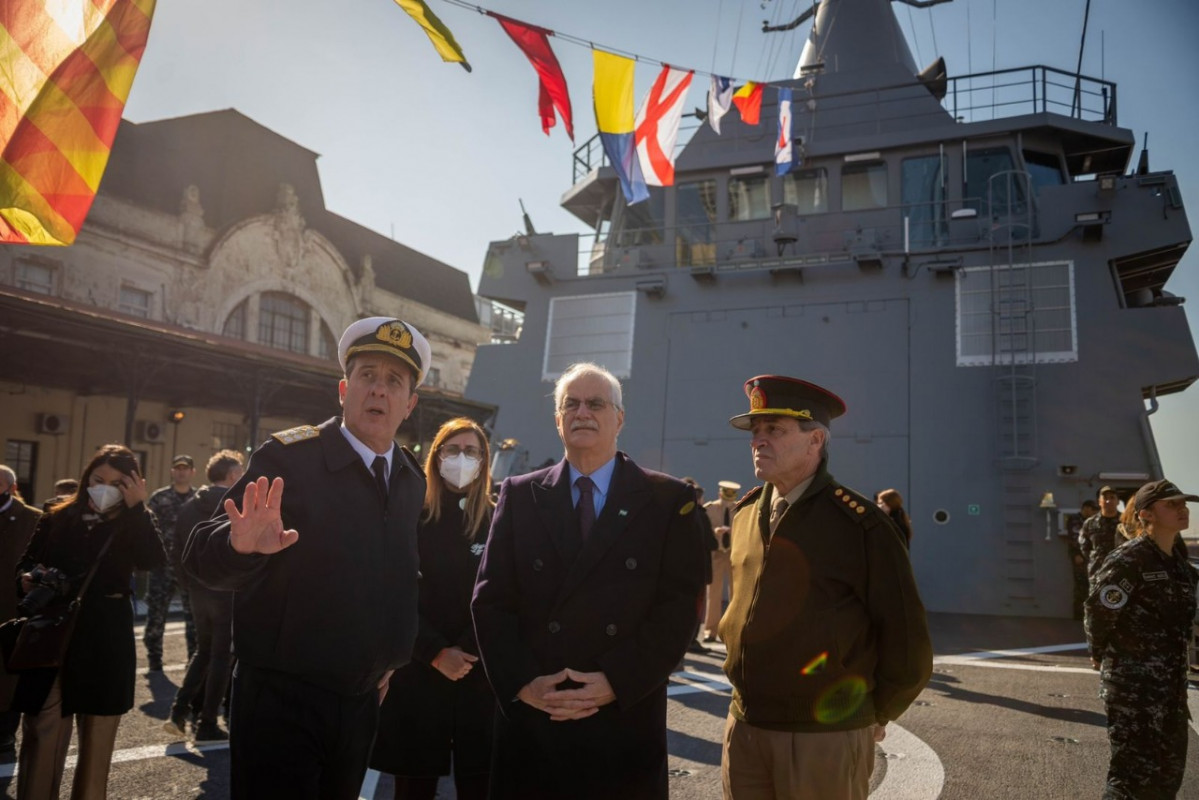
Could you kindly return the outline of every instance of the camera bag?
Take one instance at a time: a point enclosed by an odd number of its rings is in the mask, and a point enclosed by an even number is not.
[[[81,585],[77,595],[68,602],[51,605],[32,616],[14,619],[0,625],[0,647],[3,651],[6,669],[11,672],[45,668],[58,668],[62,666],[70,641],[83,597],[112,541],[110,535]]]

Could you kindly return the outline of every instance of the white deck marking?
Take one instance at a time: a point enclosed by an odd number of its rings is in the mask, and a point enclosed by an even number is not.
[[[1077,651],[1087,652],[1088,645],[1083,642],[1079,643],[1043,646],[1018,649],[986,651],[936,657],[934,663],[943,659],[960,659],[983,660],[1002,658],[1022,657],[1027,655]]]
[[[892,721],[887,726],[887,736],[879,746],[889,756],[883,781],[870,796],[873,800],[936,800],[942,792],[945,777],[942,763],[933,749],[909,731]]]
[[[1032,655],[1062,652],[1087,651],[1087,643],[1076,643],[1007,650],[997,650],[935,657],[933,661],[934,665],[953,665],[1046,672],[1082,674],[1098,674],[1089,667],[1072,667],[1043,664],[988,663],[993,659],[1016,658]]]
[[[380,772],[368,768],[359,795],[359,800],[373,800],[376,792],[380,776]]]

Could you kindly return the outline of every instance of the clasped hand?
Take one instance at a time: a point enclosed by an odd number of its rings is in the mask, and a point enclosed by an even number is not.
[[[599,708],[615,701],[616,697],[608,680],[603,672],[580,672],[567,667],[555,674],[535,678],[519,692],[518,699],[533,707],[546,712],[553,721],[579,720],[597,713]],[[557,689],[558,685],[568,679],[584,685],[571,689]]]
[[[230,521],[230,544],[236,552],[243,554],[273,554],[293,545],[298,539],[298,531],[284,528],[281,517],[281,508],[284,480],[278,476],[268,485],[268,480],[265,476],[246,484],[241,511],[237,507],[235,500],[228,498],[224,501],[224,509]]]

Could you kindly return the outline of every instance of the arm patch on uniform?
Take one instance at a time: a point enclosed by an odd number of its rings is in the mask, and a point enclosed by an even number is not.
[[[685,516],[692,513],[695,509],[696,503],[693,501],[689,501],[680,508],[678,512],[680,516]]]
[[[307,440],[319,436],[319,430],[311,425],[303,425],[271,434],[271,436],[284,445],[288,445]]]
[[[1100,591],[1100,599],[1103,606],[1112,610],[1117,610],[1123,607],[1127,602],[1129,598],[1128,594],[1122,587],[1112,584],[1103,587]]]

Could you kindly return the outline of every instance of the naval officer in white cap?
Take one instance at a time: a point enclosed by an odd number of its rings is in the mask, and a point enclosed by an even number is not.
[[[227,492],[223,514],[194,528],[184,555],[185,570],[210,588],[235,591],[234,648],[239,661],[233,684],[230,726],[232,798],[295,797],[358,798],[375,733],[378,705],[392,671],[409,660],[417,629],[417,523],[425,490],[424,476],[413,454],[393,442],[396,431],[417,404],[416,390],[430,367],[430,346],[413,326],[394,318],[376,317],[353,322],[342,335],[337,353],[345,374],[337,387],[343,414],[316,426],[302,426],[274,434],[252,455],[243,478]]]

